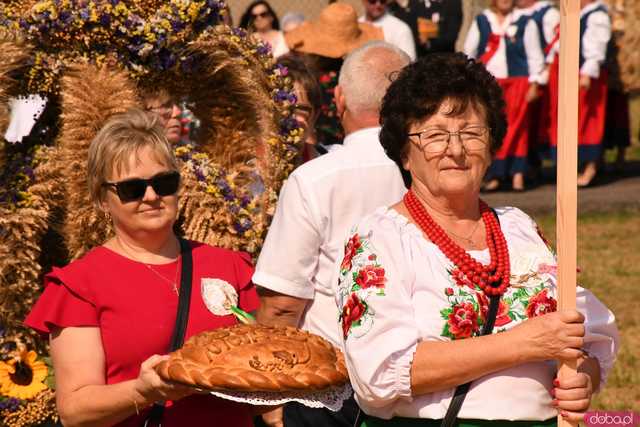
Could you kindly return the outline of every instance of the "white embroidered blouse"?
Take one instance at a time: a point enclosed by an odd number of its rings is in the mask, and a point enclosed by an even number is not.
[[[341,312],[340,320],[349,375],[358,403],[366,414],[388,419],[394,416],[439,419],[444,417],[454,389],[417,396],[411,395],[410,368],[418,343],[423,340],[445,341],[478,336],[489,305],[484,294],[469,286],[446,257],[434,244],[425,239],[419,229],[396,211],[381,207],[355,226],[345,246],[345,256],[340,266],[336,301]],[[501,300],[494,333],[509,329],[528,318],[556,310],[556,261],[533,220],[517,208],[506,207],[496,209],[509,249],[511,264],[511,285]],[[545,420],[556,416],[557,412],[551,405],[550,391],[556,372],[556,361],[525,364],[493,373],[474,381],[459,414],[462,419]],[[577,308],[586,318],[585,350],[600,362],[603,384],[613,364],[618,345],[618,336],[613,314],[589,291],[579,287],[577,293]],[[489,250],[468,252],[486,265],[489,261]]]

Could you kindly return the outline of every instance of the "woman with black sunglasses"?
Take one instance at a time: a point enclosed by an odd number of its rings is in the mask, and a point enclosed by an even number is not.
[[[91,198],[98,211],[110,217],[113,237],[63,268],[56,268],[45,276],[45,290],[26,320],[27,325],[50,337],[52,358],[56,374],[56,395],[58,412],[64,425],[119,426],[142,426],[153,402],[170,401],[162,413],[162,426],[209,425],[214,421],[220,425],[252,426],[251,411],[244,406],[203,394],[195,394],[193,389],[164,382],[153,368],[166,357],[174,328],[179,296],[186,286],[192,287],[185,338],[203,331],[236,324],[236,319],[228,308],[229,302],[248,312],[257,309],[258,301],[251,279],[253,269],[247,255],[194,242],[183,242],[172,232],[178,213],[179,166],[157,116],[138,110],[132,110],[108,120],[91,143],[88,159],[88,182]],[[192,281],[183,283],[182,264],[190,248],[192,263]]]
[[[279,21],[275,12],[268,2],[262,0],[258,0],[251,3],[242,15],[240,23],[240,27],[252,32],[261,40],[267,43],[271,46],[273,56],[276,58],[287,53],[289,50],[285,41],[283,33],[280,29]]]

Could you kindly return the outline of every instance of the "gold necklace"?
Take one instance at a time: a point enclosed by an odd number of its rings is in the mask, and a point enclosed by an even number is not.
[[[173,281],[172,281],[154,269],[150,264],[140,261],[134,256],[125,249],[123,244],[119,242],[118,243],[122,251],[131,259],[144,265],[149,270],[169,284],[172,288],[175,294],[179,296],[179,292],[177,286],[178,275],[179,269],[177,264],[176,266],[176,271],[175,276]],[[181,255],[180,254],[176,260],[179,260]]]
[[[143,263],[149,270],[165,281],[170,285],[171,285],[174,292],[177,296],[179,294],[177,286],[178,275],[178,271],[179,271],[177,264],[176,267],[176,271],[175,276],[173,281],[172,281],[168,279],[153,268],[152,268],[150,264]]]
[[[471,239],[477,230],[479,226],[482,221],[482,217],[481,219],[477,221],[475,226],[471,233],[468,237],[464,237],[457,234],[444,227],[443,225],[440,225],[443,230],[447,233],[459,239],[464,241],[473,248],[477,248],[482,245],[478,245]],[[428,205],[416,191],[414,193],[423,205]]]
[[[464,237],[457,234],[449,230],[446,230],[446,232],[452,235],[457,238],[467,242],[470,246],[476,247],[477,246],[473,240],[472,237],[474,235],[478,228],[481,221],[477,221],[475,226],[471,233],[468,237]]]

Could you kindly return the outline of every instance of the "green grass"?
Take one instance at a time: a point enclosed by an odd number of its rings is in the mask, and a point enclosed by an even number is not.
[[[594,398],[593,407],[599,409],[640,411],[640,322],[640,210],[632,210],[603,214],[592,214],[580,216],[578,223],[578,264],[581,270],[578,276],[578,283],[590,290],[614,313],[621,338],[620,349],[616,363],[603,390]],[[555,216],[537,216],[536,220],[545,234],[551,241],[555,241]]]

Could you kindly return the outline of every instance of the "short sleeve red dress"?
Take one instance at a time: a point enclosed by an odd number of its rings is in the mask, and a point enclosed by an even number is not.
[[[171,279],[179,275],[180,261],[148,267],[100,246],[63,268],[56,268],[45,276],[45,290],[26,319],[26,325],[46,335],[54,327],[99,327],[106,360],[106,383],[111,384],[136,378],[142,362],[152,355],[167,353],[175,322],[178,300],[178,296],[169,281],[160,277]],[[231,325],[238,323],[233,315],[219,316],[208,309],[202,296],[202,278],[220,279],[231,285],[237,291],[239,307],[248,312],[258,308],[259,300],[251,280],[253,270],[249,255],[190,241],[193,257],[193,275],[191,303],[186,338],[203,331]],[[253,425],[249,407],[207,395],[194,395],[173,403],[165,409],[162,426],[200,426],[211,425],[248,427]],[[147,412],[127,419],[117,426],[139,427]]]

